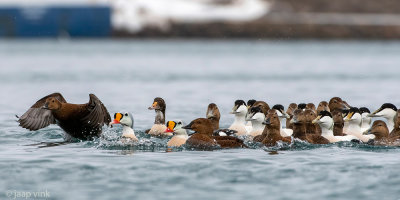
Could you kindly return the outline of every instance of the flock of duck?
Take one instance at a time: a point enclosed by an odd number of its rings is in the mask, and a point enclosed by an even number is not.
[[[226,129],[221,129],[219,123],[221,115],[217,105],[213,103],[209,104],[204,118],[198,118],[185,125],[182,121],[165,121],[166,102],[158,96],[148,109],[155,111],[155,124],[146,133],[155,137],[170,137],[167,146],[172,147],[179,147],[183,145],[189,148],[204,150],[218,148],[247,148],[245,141],[257,143],[267,146],[274,146],[280,143],[291,143],[295,140],[301,140],[313,144],[325,144],[345,141],[378,145],[400,146],[400,112],[395,105],[388,103],[383,104],[380,108],[371,113],[369,109],[365,107],[358,108],[350,106],[347,102],[338,97],[331,98],[329,102],[325,101],[320,102],[317,107],[312,103],[291,103],[285,112],[284,106],[277,104],[271,108],[266,102],[253,100],[246,102],[242,100],[236,100],[231,113],[235,116],[232,125]],[[114,124],[119,124],[123,126],[121,140],[133,142],[139,141],[133,130],[134,120],[131,113],[115,113],[113,120],[102,102],[93,94],[89,95],[89,102],[85,104],[69,104],[60,93],[53,93],[39,100],[20,117],[16,116],[20,126],[30,130],[38,130],[52,124],[57,124],[66,132],[66,138],[76,138],[85,140],[100,136],[104,125],[112,126]],[[387,120],[377,120],[372,123],[372,117],[381,117]]]

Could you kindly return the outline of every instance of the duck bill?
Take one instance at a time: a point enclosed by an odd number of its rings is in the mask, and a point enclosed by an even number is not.
[[[263,122],[261,123],[265,125],[270,125],[271,124],[270,119],[269,117],[268,119],[267,119]]]
[[[157,108],[157,102],[153,102],[153,104],[149,107],[147,108],[150,110],[158,109]]]
[[[376,113],[378,113],[383,110],[381,108],[377,110],[372,113],[367,115],[367,117],[380,117],[382,116]]]
[[[343,120],[346,121],[350,121],[353,119],[351,119],[354,114],[355,113],[349,113],[345,119]]]
[[[311,124],[315,124],[319,122],[321,118],[321,116],[319,116],[311,122],[313,123]]]
[[[193,122],[192,122],[187,125],[182,127],[183,129],[192,130],[192,127],[191,127],[193,124]]]
[[[167,130],[166,128],[165,132],[175,132],[172,130],[174,130],[176,123],[173,121],[168,121],[167,124]]]
[[[238,106],[236,105],[232,108],[232,112],[231,110],[230,114],[237,114],[238,112],[237,113]]]
[[[110,125],[115,124],[120,124],[120,121],[116,119],[114,119],[111,123],[110,121]]]

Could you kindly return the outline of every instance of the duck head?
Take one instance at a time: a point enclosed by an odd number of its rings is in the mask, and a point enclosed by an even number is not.
[[[390,103],[384,103],[379,109],[368,115],[370,117],[383,117],[390,120],[394,119],[395,116],[397,112],[397,107],[394,105]]]
[[[220,119],[220,112],[216,104],[214,103],[212,103],[208,105],[207,114],[206,112],[207,119],[215,119],[219,121]]]
[[[249,101],[248,99],[247,106],[248,110],[249,109],[253,106],[256,101],[257,100],[251,99]]]
[[[165,101],[160,97],[156,97],[153,102],[153,104],[147,109],[152,110],[156,110],[156,111],[158,110],[164,112],[165,112],[166,106]]]
[[[344,120],[344,121],[348,121],[350,123],[354,124],[361,125],[361,121],[362,119],[360,110],[356,107],[351,107],[353,108],[350,108],[349,112]]]
[[[334,124],[334,121],[332,116],[330,112],[328,111],[321,111],[318,115],[312,122],[314,124],[318,124],[321,128],[322,129],[332,129]]]
[[[298,109],[302,109],[302,110],[306,109],[306,105],[307,106],[305,103],[301,103],[299,104],[298,105]]]
[[[340,111],[349,109],[350,108],[347,103],[344,103],[342,99],[339,97],[334,97],[330,99],[328,106],[330,110],[331,111],[340,110]]]
[[[291,103],[288,107],[287,111],[286,112],[289,116],[293,116],[294,112],[297,108],[297,104],[295,103]]]
[[[263,123],[265,125],[271,128],[278,129],[279,131],[280,127],[280,122],[279,117],[275,109],[270,109],[267,114],[266,119]]]
[[[344,123],[343,114],[339,111],[335,110],[337,111],[333,111],[332,114],[331,112],[333,120],[335,124],[342,124]]]
[[[290,117],[284,110],[284,106],[280,104],[277,104],[273,106],[272,109],[275,109],[277,113],[277,114],[280,118],[284,118],[289,119]]]
[[[187,135],[186,129],[183,128],[183,122],[180,120],[176,120],[178,121],[168,121],[166,124],[167,127],[166,132],[173,132],[175,136],[176,135]]]
[[[321,112],[322,111],[326,111],[330,112],[329,105],[328,107],[328,102],[324,101],[321,101],[318,105],[317,109],[317,113]]]
[[[316,109],[316,107],[313,103],[309,103],[306,105],[306,109],[309,109],[314,111],[315,113]]]
[[[52,110],[57,110],[61,108],[62,104],[57,98],[53,97],[48,97],[50,98],[47,98],[43,107],[41,108],[45,109]]]
[[[305,123],[305,119],[304,112],[302,109],[296,109],[293,113],[293,117],[290,121],[290,123],[295,124],[301,124]]]
[[[252,107],[250,110],[249,114],[247,116],[246,120],[249,121],[257,121],[261,123],[265,121],[265,116],[261,109],[262,108],[256,107]]]
[[[385,122],[381,120],[375,120],[371,128],[367,131],[365,131],[369,134],[371,134],[375,135],[375,139],[377,140],[389,137],[389,130]]]
[[[129,127],[133,129],[134,124],[134,120],[132,114],[127,112],[123,113],[115,113],[114,115],[114,119],[111,123],[110,121],[110,125],[113,124],[121,124],[121,125]]]
[[[207,135],[212,136],[213,132],[212,123],[209,119],[203,118],[199,118],[192,121],[187,125],[182,127],[184,129],[192,130],[195,132],[193,133],[203,134]]]
[[[235,103],[234,107],[232,109],[231,114],[240,115],[246,115],[246,114],[248,110],[246,104],[243,100],[236,100]]]
[[[266,115],[268,114],[268,110],[270,110],[270,108],[268,104],[266,102],[262,101],[256,101],[253,105],[252,107],[257,107],[261,108],[262,112]]]
[[[305,119],[305,123],[312,123],[312,122],[316,117],[317,119],[317,115],[313,110],[309,109],[305,109],[304,112]]]

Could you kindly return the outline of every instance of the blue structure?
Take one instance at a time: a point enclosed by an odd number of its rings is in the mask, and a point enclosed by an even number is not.
[[[0,8],[0,37],[56,37],[66,35],[73,37],[106,37],[110,35],[111,31],[111,9],[107,6],[76,6],[44,7],[33,7],[16,7]]]

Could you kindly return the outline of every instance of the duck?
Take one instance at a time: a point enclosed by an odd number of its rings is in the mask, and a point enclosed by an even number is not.
[[[20,117],[17,116],[19,125],[20,126],[31,131],[39,130],[48,126],[51,124],[56,124],[62,128],[66,134],[64,139],[69,140],[76,138],[82,140],[89,140],[101,136],[103,125],[108,125],[111,121],[111,116],[102,102],[93,94],[89,94],[89,102],[85,104],[74,104],[68,103],[60,93],[56,92],[48,95],[40,99],[33,105]]]
[[[248,119],[248,115],[250,114],[249,112],[251,111],[251,107],[253,106],[256,101],[257,100],[251,99],[247,101],[247,105],[248,113],[246,115],[246,122],[247,120],[246,126],[249,131],[249,127],[252,127],[252,123],[250,119],[249,117]]]
[[[329,105],[328,107],[328,102],[324,101],[321,101],[318,105],[317,110],[316,108],[316,112],[317,114],[322,111],[326,111],[330,112]]]
[[[206,114],[206,118],[210,120],[212,123],[214,133],[212,134],[215,136],[228,136],[233,135],[238,132],[237,131],[228,129],[219,129],[220,113],[218,106],[214,103],[210,103],[208,106]]]
[[[334,110],[337,112],[342,113],[342,117],[344,122],[343,125],[343,133],[346,133],[349,126],[349,121],[345,121],[346,118],[349,113],[349,110],[345,110],[339,111],[341,110]]]
[[[197,118],[189,123],[189,124],[181,128],[191,130],[195,131],[186,141],[185,145],[192,148],[203,150],[212,150],[218,148],[218,147],[223,148],[247,148],[243,141],[235,137],[229,136],[213,136],[213,131],[212,124],[210,120],[205,118]]]
[[[372,125],[366,132],[375,136],[374,140],[374,144],[379,145],[387,145],[391,143],[392,142],[390,137],[389,136],[389,130],[385,122],[381,120],[376,120]]]
[[[343,116],[342,113],[336,110],[337,111],[333,111],[331,114],[333,118],[334,123],[333,132],[334,136],[344,136],[343,132],[344,122]]]
[[[277,104],[273,106],[272,109],[276,110],[277,115],[278,115],[280,122],[280,134],[284,137],[288,137],[292,135],[294,130],[286,128],[282,128],[283,122],[284,120],[288,120],[290,117],[284,110],[284,106],[280,104]]]
[[[231,114],[233,114],[235,115],[235,119],[233,123],[229,128],[231,130],[233,130],[237,131],[236,135],[238,136],[247,135],[248,133],[248,132],[245,126],[245,121],[246,115],[248,110],[247,109],[246,103],[242,100],[236,100],[233,108]]]
[[[344,103],[342,99],[339,97],[334,97],[330,99],[328,106],[331,112],[332,112],[336,110],[341,111],[350,109],[350,108],[347,103]]]
[[[114,114],[114,119],[111,123],[110,121],[110,125],[115,124],[120,124],[123,126],[122,137],[124,139],[130,140],[137,143],[138,139],[135,134],[133,129],[134,125],[134,121],[133,117],[131,113],[126,112],[123,114],[119,112]]]
[[[291,137],[282,137],[280,133],[280,122],[279,117],[275,109],[271,109],[271,112],[267,113],[266,120],[262,123],[267,126],[265,128],[267,132],[266,136],[262,141],[263,144],[268,147],[274,146],[278,144],[278,142],[291,143]]]
[[[318,115],[312,122],[312,123],[317,124],[320,126],[322,131],[321,136],[325,137],[331,143],[339,142],[344,141],[359,141],[358,137],[352,135],[340,136],[334,136],[333,132],[334,122],[334,121],[330,112],[328,111],[321,111]]]
[[[374,135],[363,135],[363,133],[361,130],[361,114],[359,109],[355,107],[351,107],[353,108],[350,108],[349,113],[345,119],[345,121],[349,121],[349,125],[345,133],[348,135],[352,135],[355,136],[365,143],[369,142],[372,139],[374,139]]]
[[[286,120],[286,128],[293,129],[292,124],[290,122],[291,118],[292,119],[294,111],[297,109],[297,104],[295,103],[290,103],[288,107],[286,112],[289,116],[289,119]]]
[[[180,147],[185,144],[189,136],[188,135],[186,129],[183,128],[184,125],[182,121],[180,120],[176,120],[178,121],[169,121],[166,123],[169,130],[172,130],[174,136],[167,142],[167,146],[170,147]]]
[[[309,109],[305,109],[304,112],[305,120],[306,134],[312,134],[321,135],[321,129],[319,128],[317,124],[312,123],[313,120],[317,117],[316,113],[312,110]]]
[[[395,117],[397,113],[397,107],[394,105],[390,103],[384,103],[379,109],[368,115],[370,117],[382,117],[386,119],[387,123],[387,127],[389,128],[389,132],[390,132],[394,129],[395,121]]]
[[[253,142],[258,143],[256,142],[261,143],[262,143],[263,140],[267,137],[268,133],[268,129],[265,127],[261,135],[258,135],[253,138]],[[276,112],[276,110],[272,109],[268,110],[267,116],[269,114],[275,114]],[[263,121],[263,125],[265,125],[264,123]]]
[[[359,109],[360,111],[362,120],[361,125],[361,131],[364,132],[370,129],[371,124],[372,120],[372,119],[373,118],[369,117],[370,111],[368,108],[364,107],[360,107]]]
[[[248,120],[252,122],[252,127],[250,132],[249,133],[250,136],[254,137],[258,135],[261,135],[265,127],[266,126],[262,124],[265,120],[265,116],[260,107],[252,107],[250,112],[251,118],[249,119]]]
[[[171,136],[173,135],[172,132],[164,132],[168,129],[167,128],[165,125],[165,116],[166,104],[163,98],[159,97],[156,97],[153,102],[153,104],[149,107],[147,108],[150,110],[155,110],[156,115],[155,117],[155,121],[151,129],[150,129],[145,132],[153,136]]]
[[[330,144],[329,140],[320,135],[314,134],[306,134],[306,119],[305,112],[300,109],[296,109],[298,110],[295,110],[294,115],[292,119],[293,127],[293,137],[307,142],[313,144]]]

